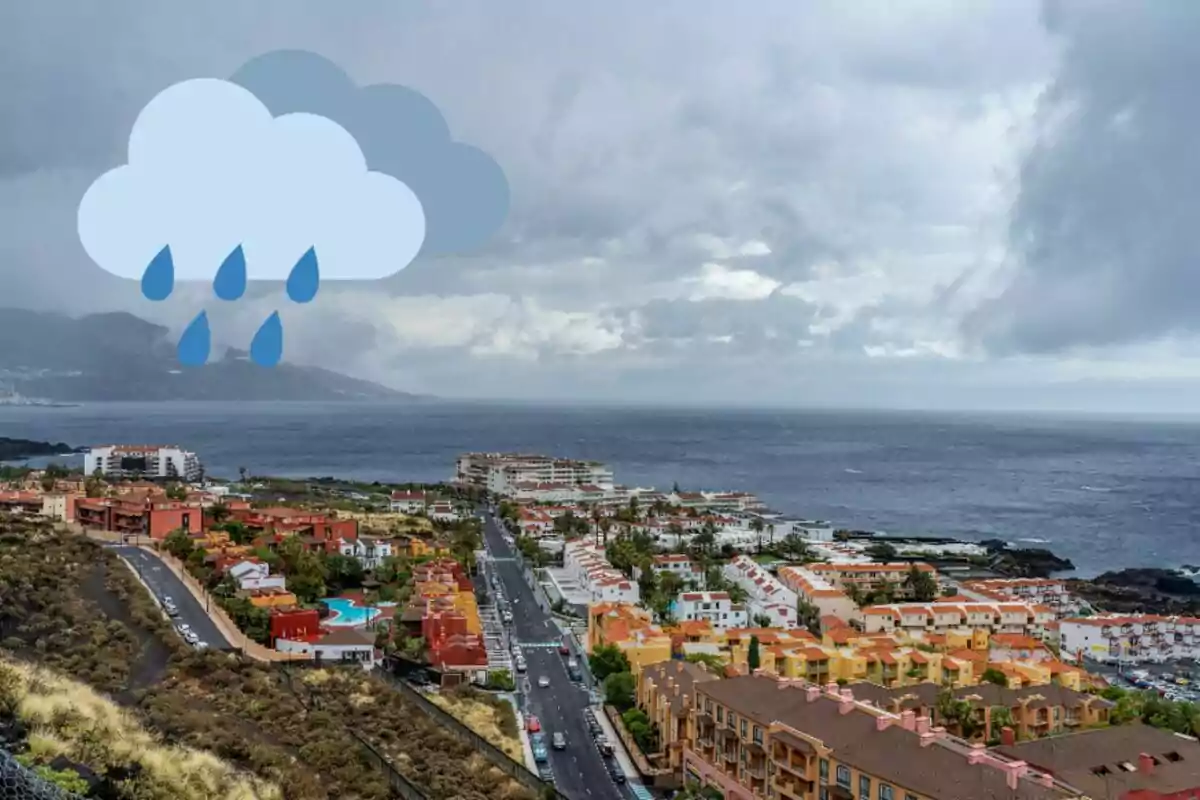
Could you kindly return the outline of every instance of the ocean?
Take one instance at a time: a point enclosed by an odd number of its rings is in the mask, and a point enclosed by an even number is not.
[[[236,476],[239,466],[258,474],[301,477],[330,475],[365,481],[438,481],[452,477],[456,455],[469,450],[540,452],[605,461],[614,467],[618,481],[629,485],[753,491],[780,512],[830,520],[840,526],[899,533],[1004,539],[1018,546],[1044,546],[1074,561],[1082,578],[1120,567],[1200,565],[1200,422],[874,412],[653,410],[458,404],[377,405],[217,403],[213,404],[101,404],[70,408],[0,407],[0,436],[59,441],[82,446],[107,443],[176,444],[197,452],[212,476]]]

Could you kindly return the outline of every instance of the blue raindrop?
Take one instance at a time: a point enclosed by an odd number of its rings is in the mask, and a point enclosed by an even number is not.
[[[201,366],[205,364],[209,355],[211,344],[210,331],[206,312],[202,311],[195,317],[182,334],[177,347],[177,352],[180,363],[186,366]]]
[[[219,268],[214,278],[213,284],[214,292],[220,300],[232,301],[241,298],[246,289],[247,279],[246,262],[242,246],[238,245],[226,258]]]
[[[289,298],[298,303],[306,303],[311,301],[317,293],[320,280],[319,266],[315,248],[310,248],[296,263],[288,277],[286,287]]]
[[[141,281],[141,289],[144,296],[148,299],[154,301],[164,300],[170,296],[173,290],[174,280],[174,266],[172,256],[169,245],[163,247],[150,262],[146,268]]]
[[[264,321],[253,338],[250,349],[251,359],[260,366],[267,367],[272,367],[278,364],[282,357],[283,341],[283,328],[278,312],[274,313]]]

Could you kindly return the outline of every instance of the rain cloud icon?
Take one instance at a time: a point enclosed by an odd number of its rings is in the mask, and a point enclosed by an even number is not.
[[[168,298],[178,282],[210,281],[216,299],[230,303],[244,297],[249,281],[284,281],[288,299],[301,304],[314,300],[322,282],[378,280],[404,269],[420,254],[459,252],[480,246],[503,224],[509,205],[508,184],[501,169],[482,150],[454,141],[437,107],[414,90],[392,84],[357,88],[337,66],[309,52],[280,50],[249,62],[231,80],[195,79],[172,85],[152,99],[138,115],[129,138],[127,163],[101,175],[86,192],[78,208],[78,233],[86,252],[102,268],[120,277],[140,280],[143,295],[154,302]],[[207,313],[202,311],[187,325],[177,347],[180,362],[194,367],[206,363],[212,343]],[[277,310],[263,322],[250,345],[251,360],[271,367],[282,359],[284,335]]]

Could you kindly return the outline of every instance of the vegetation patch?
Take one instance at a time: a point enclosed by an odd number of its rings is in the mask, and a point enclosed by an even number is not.
[[[503,699],[468,687],[462,687],[453,690],[427,694],[430,700],[519,763],[525,763],[515,714],[512,705]]]

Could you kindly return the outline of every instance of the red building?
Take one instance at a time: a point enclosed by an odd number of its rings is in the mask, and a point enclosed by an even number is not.
[[[203,510],[199,502],[183,502],[170,500],[163,497],[125,496],[114,498],[80,498],[75,505],[76,522],[84,527],[125,534],[147,536],[157,540],[163,539],[173,531],[180,530],[190,533],[201,533],[203,529]]]
[[[280,638],[299,641],[317,639],[325,633],[321,630],[319,614],[316,609],[297,609],[283,610],[271,609],[269,623],[270,640],[273,647],[276,640]]]
[[[264,536],[274,536],[278,542],[284,535],[298,535],[309,540],[306,544],[312,545],[314,549],[337,550],[336,542],[341,539],[355,539],[358,533],[358,522],[353,519],[338,520],[320,513],[282,507],[265,509],[230,508],[229,520],[241,523],[254,534]],[[332,547],[321,544],[329,541],[335,542]]]
[[[429,661],[435,667],[444,671],[467,671],[479,669],[486,670],[488,665],[486,650],[481,636],[469,632],[465,616],[460,612],[451,610],[428,613],[422,621],[422,635],[426,642]]]

